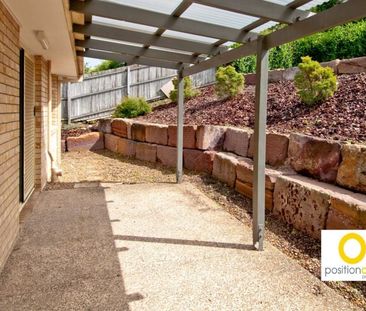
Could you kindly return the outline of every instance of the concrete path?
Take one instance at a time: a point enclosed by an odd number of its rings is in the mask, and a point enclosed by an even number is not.
[[[104,184],[85,187],[81,184],[77,189],[47,191],[40,195],[39,202],[23,228],[20,238],[0,278],[0,310],[318,310],[354,310],[353,306],[293,261],[267,243],[264,252],[253,251],[251,245],[251,230],[232,217],[190,184],[142,184],[134,185]]]

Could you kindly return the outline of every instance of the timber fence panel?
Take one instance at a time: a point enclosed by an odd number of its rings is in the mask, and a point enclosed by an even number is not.
[[[140,66],[134,66],[130,66],[129,70],[125,67],[110,70],[99,73],[89,74],[85,75],[82,82],[72,83],[64,83],[62,86],[62,119],[76,121],[80,120],[95,119],[101,117],[109,116],[116,106],[122,99],[128,95],[128,84],[130,91],[130,96],[143,97],[148,101],[151,101],[166,98],[160,89],[173,78],[177,75],[176,70],[156,67]],[[215,80],[215,68],[192,75],[193,85],[199,87],[212,84]],[[70,113],[68,110],[68,94],[71,98],[70,103]]]

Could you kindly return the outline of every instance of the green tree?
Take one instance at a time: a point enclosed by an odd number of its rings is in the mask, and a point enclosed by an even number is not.
[[[333,71],[330,67],[322,67],[318,62],[314,61],[308,56],[302,58],[302,63],[299,64],[300,71],[296,74],[295,79],[295,85],[297,89],[298,94],[304,103],[308,105],[313,105],[326,99],[332,97],[337,88],[337,80],[335,75]]]
[[[199,93],[199,91],[193,88],[192,83],[192,81],[190,77],[186,76],[183,81],[184,85],[184,98],[187,100],[192,98],[198,95]],[[174,89],[170,92],[169,97],[173,102],[176,102],[177,101],[178,91],[178,79],[176,78],[174,78],[172,82],[174,86]]]
[[[118,68],[127,65],[124,63],[111,60],[105,60],[101,62],[101,63],[94,67],[89,67],[87,63],[86,64],[84,67],[84,73],[94,73],[104,71],[106,70]]]
[[[236,71],[234,67],[229,65],[230,66],[222,67],[218,68],[216,72],[216,83],[215,88],[216,92],[219,97],[231,97],[235,96],[243,89],[244,85],[244,76]]]

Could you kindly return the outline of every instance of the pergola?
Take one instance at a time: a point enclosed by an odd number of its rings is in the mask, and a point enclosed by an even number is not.
[[[327,0],[177,0],[70,0],[70,10],[75,14],[83,14],[83,22],[73,26],[78,56],[120,61],[129,64],[139,64],[176,69],[178,73],[177,168],[177,183],[181,182],[183,173],[183,127],[184,105],[183,78],[198,72],[225,64],[239,58],[255,54],[257,58],[255,104],[255,138],[253,208],[253,244],[259,250],[263,250],[265,211],[265,163],[266,141],[266,121],[269,49],[295,40],[366,16],[366,0],[348,0],[318,14],[311,13],[308,9]],[[277,23],[285,24],[285,27],[265,35],[259,33]],[[229,49],[228,44],[235,42],[243,43],[240,47]]]

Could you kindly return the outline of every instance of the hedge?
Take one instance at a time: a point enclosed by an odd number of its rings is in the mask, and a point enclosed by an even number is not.
[[[366,55],[366,20],[362,20],[349,23],[342,26],[338,26],[325,32],[318,33],[278,47],[270,49],[269,62],[270,69],[285,68],[296,66],[301,62],[301,57],[306,56],[310,56],[314,60],[321,62],[330,61],[336,59],[345,59],[364,56]],[[239,73],[250,73],[255,71],[255,56],[249,56],[237,60],[231,63]]]

